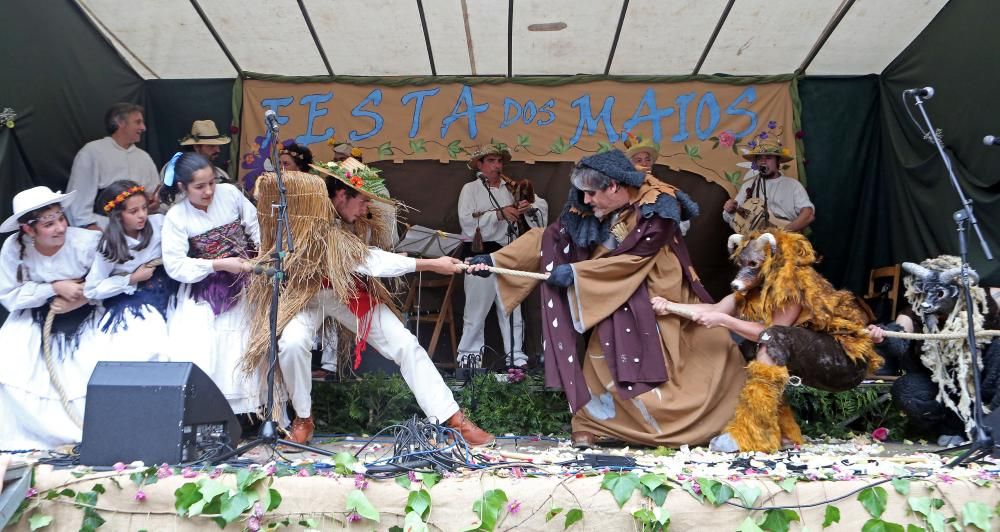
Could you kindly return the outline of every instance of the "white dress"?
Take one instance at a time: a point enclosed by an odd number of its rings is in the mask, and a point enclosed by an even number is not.
[[[3,369],[0,374],[0,447],[4,450],[27,449],[53,449],[61,445],[81,441],[82,432],[66,411],[45,365],[42,348],[42,325],[33,319],[32,310],[44,307],[55,294],[51,282],[84,278],[93,261],[100,232],[68,227],[64,246],[53,256],[42,255],[25,239],[24,259],[19,258],[21,247],[15,234],[7,238],[0,252],[0,300],[10,314],[0,330]],[[96,337],[96,319],[91,311],[78,328],[75,339],[52,333],[52,356],[56,377],[63,387],[70,406],[79,419],[83,420],[87,384],[100,354],[100,343]],[[85,306],[78,315],[87,315]],[[23,279],[17,280],[19,268]]]
[[[259,377],[248,378],[240,372],[239,364],[247,346],[250,319],[245,297],[240,296],[226,309],[217,314],[208,300],[196,298],[198,282],[205,281],[214,273],[211,259],[188,256],[192,250],[190,239],[212,230],[238,222],[246,236],[255,246],[259,246],[260,238],[256,209],[235,186],[219,183],[207,211],[198,210],[186,199],[174,205],[166,215],[162,231],[162,256],[167,273],[182,284],[178,293],[176,306],[168,321],[169,346],[167,356],[171,362],[194,362],[212,379],[228,400],[235,413],[256,412],[262,403],[261,381]],[[256,309],[263,313],[267,309]]]
[[[125,263],[112,263],[99,252],[95,254],[94,262],[86,278],[85,295],[92,300],[102,300],[106,312],[99,322],[98,331],[104,346],[102,360],[115,361],[158,361],[168,345],[166,316],[171,290],[176,294],[177,283],[165,275],[163,268],[157,268],[153,278],[142,284],[142,290],[130,283],[130,274],[142,265],[161,257],[161,240],[164,217],[161,213],[148,216],[147,223],[152,230],[152,236],[148,245],[139,251],[134,249],[139,243],[138,239],[125,237],[133,258]]]

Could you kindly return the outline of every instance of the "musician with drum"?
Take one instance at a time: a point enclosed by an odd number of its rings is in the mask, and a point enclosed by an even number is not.
[[[747,233],[772,227],[778,227],[788,231],[802,232],[815,218],[815,208],[805,188],[798,180],[781,174],[780,164],[793,160],[788,149],[783,147],[778,134],[772,127],[770,132],[766,131],[754,136],[746,146],[742,157],[752,162],[758,174],[744,182],[735,198],[727,201],[723,207],[722,219],[738,233]]]
[[[458,203],[458,214],[463,233],[472,240],[470,254],[487,254],[497,251],[531,228],[544,228],[548,223],[547,201],[534,194],[530,181],[512,179],[502,174],[503,165],[511,160],[511,155],[505,146],[492,143],[481,146],[473,152],[467,165],[476,178],[462,188]],[[484,343],[485,321],[491,307],[495,306],[504,345],[505,358],[516,367],[524,367],[529,360],[523,349],[523,320],[520,307],[513,309],[513,320],[504,314],[499,301],[495,277],[466,276],[464,282],[465,298],[464,327],[458,350],[460,364],[467,362],[470,355],[479,355]]]

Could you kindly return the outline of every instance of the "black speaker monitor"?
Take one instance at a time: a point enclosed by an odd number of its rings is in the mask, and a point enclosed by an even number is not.
[[[241,432],[240,425],[227,400],[211,379],[195,364],[188,362],[99,362],[88,383],[80,463],[92,466],[108,466],[119,462],[128,463],[139,460],[148,465],[185,463],[202,459],[206,451],[228,444],[234,447],[239,443]]]

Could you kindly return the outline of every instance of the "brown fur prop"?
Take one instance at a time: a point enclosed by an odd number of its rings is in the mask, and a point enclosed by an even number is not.
[[[740,399],[732,419],[725,430],[738,444],[741,451],[775,452],[780,449],[782,432],[780,427],[779,414],[784,388],[789,378],[788,368],[777,366],[770,366],[752,360],[747,367],[748,379],[740,395]],[[801,432],[797,435],[801,441]]]
[[[286,273],[278,309],[278,335],[292,318],[302,310],[321,288],[333,289],[340,301],[348,300],[356,291],[353,270],[363,261],[368,247],[354,235],[337,229],[333,222],[337,213],[328,198],[324,180],[312,174],[290,171],[283,174],[288,204],[288,215],[295,252],[285,254],[283,265]],[[251,311],[250,334],[247,351],[241,363],[241,369],[247,373],[263,372],[267,371],[270,333],[268,323],[272,289],[272,278],[261,275],[254,275],[247,289],[248,307]],[[272,260],[271,255],[274,251],[275,213],[269,206],[278,202],[278,193],[274,174],[265,173],[257,180],[256,191],[262,250],[257,263],[267,267]]]
[[[876,353],[870,338],[865,331],[865,318],[853,295],[843,290],[837,290],[811,266],[816,262],[815,252],[807,239],[802,235],[778,230],[767,231],[773,235],[777,243],[777,252],[772,252],[769,246],[765,246],[764,259],[760,266],[760,284],[744,294],[736,293],[737,303],[743,319],[762,323],[767,326],[772,326],[772,315],[791,304],[798,304],[802,310],[795,325],[819,332],[830,333],[842,346],[852,361],[865,360],[870,371],[875,371],[881,364],[881,358]],[[757,231],[744,238],[732,253],[733,258],[738,257],[748,245],[752,245],[764,233]]]

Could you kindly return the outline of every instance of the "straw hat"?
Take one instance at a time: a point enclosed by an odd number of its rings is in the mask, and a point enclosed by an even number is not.
[[[659,157],[659,146],[650,139],[644,139],[640,136],[634,136],[629,132],[624,142],[626,149],[625,155],[630,159],[637,153],[648,152],[654,163]]]
[[[489,155],[496,155],[500,156],[504,164],[509,163],[512,158],[510,152],[505,145],[491,142],[491,143],[482,145],[478,147],[472,152],[469,160],[466,166],[471,170],[477,171],[476,162]]]
[[[331,162],[309,165],[314,169],[323,174],[336,178],[348,186],[371,199],[392,205],[396,203],[391,199],[383,178],[379,176],[379,170],[367,166],[352,157],[340,162]]]
[[[788,162],[794,159],[789,149],[784,147],[781,138],[783,130],[775,121],[769,121],[766,129],[750,138],[742,151],[742,157],[751,162],[755,161],[756,157],[762,155],[773,155],[778,157],[780,163]]]
[[[185,137],[180,140],[180,145],[223,145],[228,144],[232,141],[229,136],[220,135],[215,123],[211,120],[200,120],[193,122],[190,135]]]
[[[48,187],[42,186],[38,186],[23,191],[17,194],[13,199],[13,207],[14,213],[3,222],[0,226],[0,233],[11,232],[17,230],[19,226],[18,219],[24,215],[34,210],[54,204],[68,205],[76,191],[71,191],[65,194],[58,192],[53,192]]]

